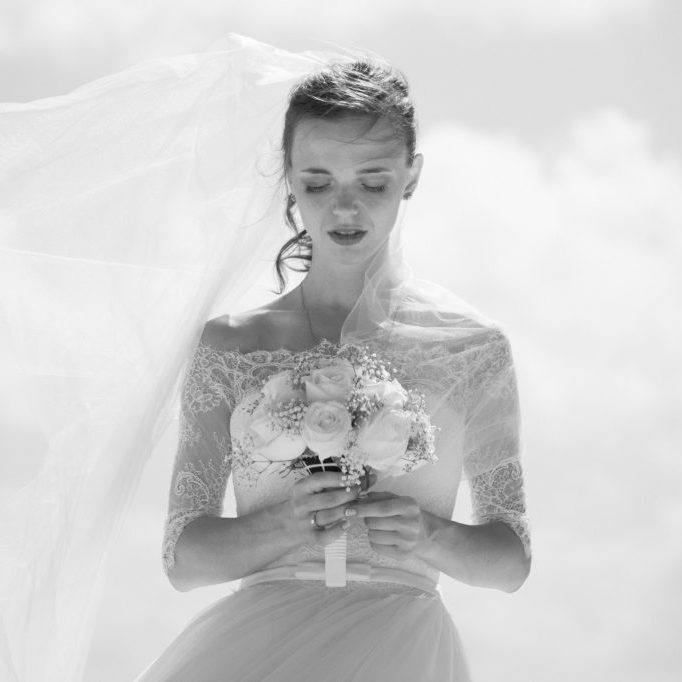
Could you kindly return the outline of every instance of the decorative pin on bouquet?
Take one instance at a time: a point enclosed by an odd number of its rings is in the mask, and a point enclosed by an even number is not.
[[[274,374],[244,402],[242,410],[233,412],[231,424],[235,459],[257,476],[274,463],[282,463],[285,471],[304,470],[309,474],[323,470],[341,471],[348,490],[373,470],[389,475],[400,475],[437,460],[434,450],[435,427],[431,423],[422,394],[402,387],[383,363],[363,346],[345,344],[332,357],[320,349],[300,353],[293,369]],[[345,532],[338,540],[325,547],[325,579],[328,586],[346,585],[346,554],[347,536]]]

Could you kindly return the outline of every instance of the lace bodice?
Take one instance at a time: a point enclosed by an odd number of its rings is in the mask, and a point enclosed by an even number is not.
[[[436,439],[437,464],[428,464],[407,475],[383,479],[374,488],[414,497],[424,510],[449,519],[452,515],[461,478],[469,481],[474,523],[500,520],[508,524],[521,539],[528,558],[531,553],[520,457],[518,395],[509,342],[501,331],[493,330],[498,335],[493,344],[487,343],[485,357],[472,353],[452,353],[444,363],[443,348],[424,348],[417,344],[399,349],[373,349],[382,359],[391,363],[394,375],[404,387],[418,389],[426,395],[428,409],[433,406],[432,419],[441,427]],[[182,387],[179,443],[174,466],[163,543],[163,567],[167,575],[174,564],[174,548],[186,524],[203,515],[221,516],[228,478],[232,475],[238,516],[286,499],[296,478],[282,475],[280,470],[269,470],[254,479],[253,472],[236,453],[230,434],[230,415],[249,392],[260,387],[272,374],[292,367],[297,353],[287,349],[245,352],[217,349],[202,339],[186,370]],[[367,530],[362,520],[352,519],[348,534],[348,560],[411,571],[438,581],[439,571],[414,557],[399,561],[373,551],[367,539]],[[323,547],[304,544],[263,568],[325,560]],[[436,408],[435,397],[443,394],[443,386],[456,386],[456,390],[449,391],[447,405]],[[333,356],[338,346],[324,339],[315,348]]]

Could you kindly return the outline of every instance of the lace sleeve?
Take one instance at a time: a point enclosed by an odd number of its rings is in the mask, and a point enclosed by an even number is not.
[[[523,476],[520,454],[520,429],[521,423],[517,380],[509,341],[503,333],[496,329],[494,341],[486,347],[477,366],[476,390],[467,410],[465,440],[464,473],[470,484],[472,501],[473,519],[477,524],[497,520],[507,523],[518,535],[523,545],[526,556],[531,558],[530,533],[526,510]]]
[[[504,522],[514,530],[522,542],[526,557],[531,559],[530,533],[526,512],[522,470],[520,462],[508,462],[489,472],[475,476],[470,481],[474,521],[479,524],[497,520]]]
[[[180,535],[187,524],[198,517],[207,515],[221,516],[224,495],[231,468],[231,449],[229,429],[229,386],[221,374],[217,354],[211,347],[200,342],[184,374],[181,394],[178,445],[171,481],[168,508],[164,531],[162,557],[164,572],[168,575],[175,562],[175,546]]]

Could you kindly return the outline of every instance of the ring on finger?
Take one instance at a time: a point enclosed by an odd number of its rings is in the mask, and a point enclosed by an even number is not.
[[[315,510],[317,511],[314,511],[310,520],[311,525],[317,530],[324,530],[324,526],[320,526],[317,522],[316,516],[319,510]]]

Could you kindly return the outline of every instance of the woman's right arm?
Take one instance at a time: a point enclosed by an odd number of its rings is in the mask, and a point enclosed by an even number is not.
[[[244,516],[229,518],[221,517],[224,494],[231,470],[231,441],[229,429],[230,416],[234,401],[232,381],[226,370],[224,352],[215,350],[230,341],[237,343],[241,338],[223,327],[217,331],[210,321],[206,326],[194,355],[187,368],[182,385],[179,441],[172,476],[163,544],[163,568],[171,584],[179,591],[187,591],[200,586],[235,580],[262,568],[302,543],[327,544],[340,535],[345,502],[355,498],[356,492],[347,493],[339,484],[341,474],[319,473],[296,482],[288,499]],[[330,509],[317,514],[319,525],[336,525],[324,531],[314,530],[309,521],[315,509]],[[324,493],[323,486],[333,490]]]
[[[287,552],[304,543],[325,545],[340,537],[343,531],[345,504],[357,498],[358,489],[348,492],[341,485],[341,473],[326,472],[316,474],[296,482],[290,497],[284,501],[239,517],[222,517],[206,516],[197,518],[185,527],[177,543],[175,551],[175,564],[169,575],[172,584],[180,591],[187,591],[201,586],[236,580],[263,568]],[[320,509],[317,518],[319,524],[327,527],[322,531],[313,528],[310,522],[313,511]]]

